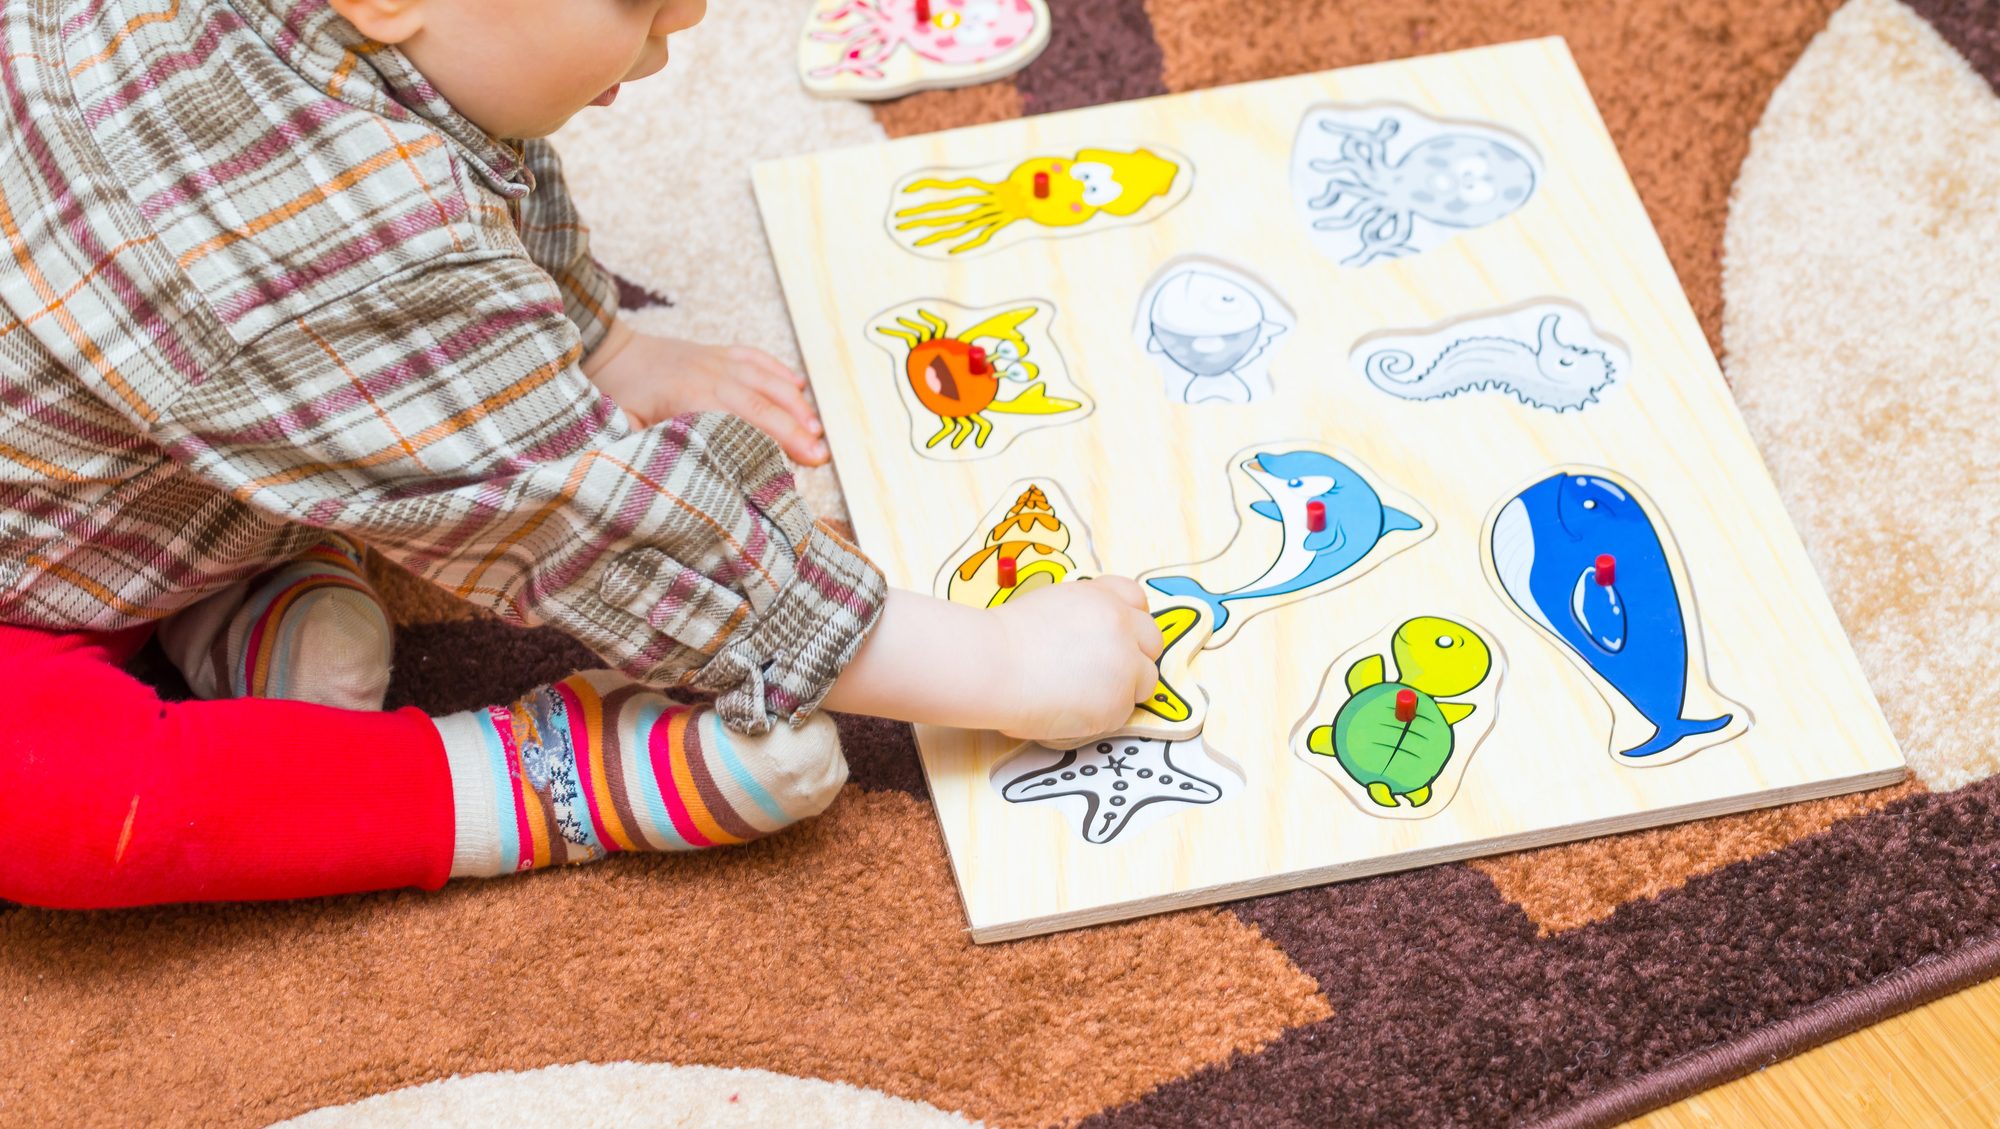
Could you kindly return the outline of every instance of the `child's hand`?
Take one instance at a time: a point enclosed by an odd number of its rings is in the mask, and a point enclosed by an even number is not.
[[[648,427],[681,414],[698,411],[725,411],[745,419],[770,435],[793,460],[804,465],[821,465],[829,459],[822,424],[804,394],[805,380],[765,352],[745,346],[710,346],[677,339],[637,334],[614,322],[613,333],[584,366],[585,375],[633,419],[635,426]]]
[[[1009,736],[1061,748],[1119,727],[1154,689],[1163,642],[1161,631],[1148,613],[1145,593],[1137,582],[1123,577],[1104,577],[1038,589],[1005,604],[992,613],[1002,628],[1002,668],[994,689],[1007,695],[1000,704],[1006,719],[998,728]]]

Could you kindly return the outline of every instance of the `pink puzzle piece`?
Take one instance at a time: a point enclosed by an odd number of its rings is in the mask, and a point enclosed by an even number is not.
[[[1036,34],[1041,15],[1032,0],[851,0],[839,7],[819,14],[818,21],[831,26],[811,33],[813,41],[843,44],[842,56],[832,64],[809,71],[809,78],[822,79],[848,74],[866,79],[884,78],[882,63],[905,45],[925,60],[947,65],[972,66],[999,58]]]

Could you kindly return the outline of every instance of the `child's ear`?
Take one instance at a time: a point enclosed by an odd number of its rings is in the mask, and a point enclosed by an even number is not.
[[[330,0],[331,7],[371,41],[392,45],[402,43],[414,36],[423,26],[422,0]]]

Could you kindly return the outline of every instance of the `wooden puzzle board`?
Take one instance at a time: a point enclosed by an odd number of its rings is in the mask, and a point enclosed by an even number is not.
[[[1218,592],[1254,577],[1295,528],[1248,514],[1247,454],[1315,450],[1340,458],[1414,515],[1335,585],[1292,603],[1238,604],[1227,643],[1198,653],[1190,671],[1210,703],[1193,776],[1216,782],[1233,765],[1241,777],[1218,802],[1161,804],[1102,844],[1080,833],[1079,801],[1009,802],[1000,788],[1056,761],[1050,752],[995,780],[1018,744],[990,734],[919,728],[921,755],[976,940],[990,941],[1878,786],[1902,778],[1904,763],[1564,42],[1547,39],[998,123],[758,166],[757,192],[859,541],[895,585],[925,591],[1029,481],[1050,484],[1058,520],[1089,536],[1076,567],[1141,576],[1228,554],[1193,572]],[[1533,597],[1518,540],[1543,529],[1534,482],[1557,491],[1638,486],[1637,513],[1651,518],[1688,627],[1686,718],[1731,714],[1732,724],[1653,759],[1623,758],[1649,726],[1581,648],[1533,621],[1527,603],[1568,631],[1564,600]],[[1375,808],[1359,777],[1306,748],[1333,719],[1354,656],[1389,652],[1389,631],[1421,614],[1473,627],[1491,645],[1493,678],[1458,700],[1480,704],[1456,729],[1460,746],[1421,807],[1401,793]],[[1374,171],[1326,173],[1380,186],[1427,138],[1465,123],[1455,144],[1504,164],[1497,143],[1530,158],[1533,195],[1477,226],[1399,225],[1392,211],[1360,225],[1389,257],[1344,267],[1292,187],[1294,144],[1312,111],[1360,114],[1318,130]],[[975,169],[996,179],[1021,160],[1143,148],[1189,166],[1142,210],[1058,229],[1021,221],[959,255],[899,245],[891,213],[921,169]],[[925,305],[959,333],[968,322],[1033,300],[1048,394],[1078,406],[1055,416],[1001,416],[986,447],[922,444],[944,421],[912,399],[884,315]],[[1281,334],[1242,374],[1271,388],[1253,402],[1185,404],[1150,346],[1166,322],[1142,301],[1172,263],[1232,269]],[[1553,411],[1493,389],[1428,400],[1383,391],[1365,374],[1374,343],[1400,333],[1422,364],[1468,338],[1520,337],[1488,360],[1488,369],[1529,348],[1537,320],[1562,326],[1570,356],[1620,370],[1581,410]],[[1648,621],[1644,551],[1629,549],[1612,587],[1577,579],[1570,614],[1605,647],[1631,610],[1636,648]],[[1367,107],[1397,108],[1405,152],[1381,144]],[[1542,562],[1561,566],[1562,545],[1535,540]],[[1416,332],[1449,323],[1471,326],[1462,336]],[[1578,521],[1572,491],[1551,512]]]

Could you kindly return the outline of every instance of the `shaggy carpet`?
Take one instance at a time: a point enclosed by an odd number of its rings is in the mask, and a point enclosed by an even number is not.
[[[2000,397],[1993,327],[2000,326],[2000,0],[1468,0],[1056,0],[1056,35],[1042,59],[1006,82],[870,107],[811,100],[791,69],[800,3],[718,2],[661,80],[628,89],[615,110],[579,119],[558,140],[633,318],[650,330],[752,342],[797,360],[747,184],[752,160],[975,122],[1547,34],[1566,35],[1916,772],[1900,788],[987,947],[971,946],[906,726],[844,720],[853,783],[824,818],[748,848],[327,902],[78,915],[0,911],[0,990],[14,1017],[0,1037],[0,1119],[7,1123],[424,1124],[1315,1126],[1607,1125],[2000,971],[2000,722],[1983,691],[1999,681],[2000,575],[1989,565],[2000,518]],[[501,627],[386,569],[379,579],[401,622],[393,703],[461,710],[596,663],[567,638]],[[840,512],[836,477],[806,476],[815,504]]]

